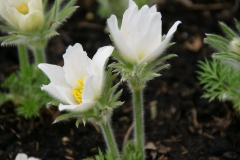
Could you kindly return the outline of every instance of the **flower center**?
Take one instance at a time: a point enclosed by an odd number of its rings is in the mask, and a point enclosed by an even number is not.
[[[84,76],[81,78],[80,78],[75,82],[74,87],[72,90],[72,93],[75,97],[77,101],[77,103],[78,101],[80,105],[82,102],[82,94],[84,87],[84,81],[86,77]]]
[[[24,4],[20,5],[17,9],[19,12],[25,15],[26,13],[27,15],[29,11],[28,6],[27,4]]]

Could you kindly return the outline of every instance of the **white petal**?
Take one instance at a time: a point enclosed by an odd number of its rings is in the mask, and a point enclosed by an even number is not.
[[[102,77],[98,76],[90,75],[91,76],[86,77],[84,84],[84,89],[82,95],[82,99],[83,103],[88,102],[95,101],[100,96],[102,87]]]
[[[43,12],[38,10],[27,14],[23,16],[21,21],[19,21],[19,26],[20,30],[25,31],[30,31],[35,30],[39,28],[43,25],[44,18],[43,13]]]
[[[59,86],[56,85],[52,83],[51,83],[47,85],[44,85],[40,88],[45,91],[51,96],[56,99],[65,104],[77,104],[77,102],[75,98],[72,93],[72,90],[70,88],[66,88]]]
[[[42,11],[43,11],[43,7],[42,0],[31,0],[28,2],[29,12],[32,12],[37,10]]]
[[[81,44],[76,43],[74,46],[69,46],[66,52],[63,56],[64,60],[64,64],[63,68],[66,74],[65,73],[65,77],[67,81],[70,85],[74,85],[74,84],[77,80],[78,79],[84,77],[82,76],[87,76],[90,74],[95,74],[94,66],[92,60],[88,58],[87,54],[83,49],[81,45]]]
[[[28,156],[24,153],[18,153],[15,159],[16,160],[27,160]]]
[[[134,1],[133,0],[129,0],[129,8],[136,7],[134,6],[138,7]]]
[[[115,15],[112,15],[107,21],[108,26],[110,30],[110,32],[114,42],[116,42],[113,44],[115,44],[120,53],[127,62],[133,63],[137,63],[138,59],[138,57],[137,56],[129,46],[126,41],[123,37],[123,36],[119,30],[116,17]]]
[[[5,11],[1,13],[1,15],[9,24],[18,29],[19,29],[19,21],[21,21],[22,20],[24,15],[18,12],[17,9],[12,7],[6,6],[6,8],[4,8]]]
[[[65,73],[62,67],[55,65],[48,64],[44,63],[42,63],[37,66],[47,75],[51,82],[55,84],[56,85],[62,86],[64,87],[71,88],[71,86],[66,82],[65,77]]]
[[[83,103],[78,105],[66,105],[60,104],[59,106],[59,110],[61,111],[65,110],[75,112],[80,112],[85,111],[91,108],[95,103],[96,102],[85,102],[87,103]]]
[[[176,21],[173,26],[172,26],[168,32],[166,37],[172,36],[177,29],[178,25],[182,22],[180,21]]]
[[[136,4],[131,0],[129,2],[129,6],[127,10],[124,12],[121,26],[121,30],[120,28],[122,35],[123,33],[124,39],[127,39],[128,35],[129,35],[130,29],[131,28],[130,25],[132,22],[133,19],[134,21],[134,16],[137,14],[138,10],[138,8]]]
[[[94,56],[92,60],[94,64],[96,72],[97,72],[97,75],[102,76],[103,76],[104,68],[105,70],[104,66],[106,62],[107,58],[109,58],[110,54],[111,55],[114,48],[111,46],[107,46],[99,48],[97,52]]]
[[[153,52],[142,59],[139,63],[145,62],[149,63],[154,60],[158,58],[165,50],[167,48],[170,41],[172,37],[174,32],[176,31],[178,24],[182,23],[179,21],[177,21],[171,28],[168,33],[165,39]]]
[[[12,7],[17,8],[21,5],[24,4],[26,4],[30,1],[32,0],[16,0],[18,1],[14,0],[2,0],[7,2],[8,6]]]
[[[161,42],[161,14],[157,12],[155,13],[154,13],[142,15],[139,22],[135,29],[131,31],[128,42],[132,47],[137,54],[140,61],[143,57],[144,57],[153,52]]]
[[[149,10],[148,13],[153,13],[157,12],[157,5],[153,5]],[[159,11],[159,13],[160,13],[160,12]]]

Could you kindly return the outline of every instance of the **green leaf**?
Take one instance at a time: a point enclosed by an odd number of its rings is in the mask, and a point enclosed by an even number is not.
[[[135,147],[135,143],[133,141],[129,141],[124,145],[123,152],[123,158],[121,159],[126,160],[138,160],[143,159],[143,157],[142,153],[136,150]]]
[[[95,158],[88,158],[84,160],[113,160],[112,157],[111,153],[108,151],[106,151],[108,152],[104,155],[100,149],[98,151],[98,155],[95,156]]]
[[[239,99],[240,97],[240,80],[239,82],[240,75],[239,71],[227,65],[226,64],[216,60],[211,61],[205,60],[205,62],[199,62],[199,68],[202,70],[197,72],[199,76],[198,77],[199,81],[200,79],[200,84],[203,85],[203,90],[204,88],[205,92],[203,96],[204,98],[208,98],[211,101],[215,99],[216,98],[220,100],[222,100],[223,96],[226,95],[228,100],[232,100],[234,104],[234,99]]]
[[[9,100],[10,100],[6,93],[1,93],[0,91],[0,106],[5,102]]]

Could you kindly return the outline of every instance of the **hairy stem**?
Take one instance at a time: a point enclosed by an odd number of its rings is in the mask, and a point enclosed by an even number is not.
[[[134,118],[135,128],[134,132],[135,142],[136,149],[142,153],[143,155],[143,159],[145,158],[144,147],[144,127],[143,106],[143,102],[142,97],[143,89],[132,89],[133,98],[134,108]]]
[[[100,126],[102,130],[105,140],[107,144],[108,149],[112,155],[113,159],[116,160],[120,160],[120,157],[119,152],[115,141],[115,137],[114,139],[112,128],[109,121],[108,121],[101,123]]]
[[[27,51],[26,46],[25,46],[21,44],[19,44],[18,47],[19,63],[20,63],[20,70],[24,70],[25,69],[29,66],[28,55]]]
[[[45,55],[45,50],[44,52],[45,48],[44,47],[40,48],[42,47],[35,47],[34,46],[33,51],[35,62],[35,64],[38,65],[40,63],[46,62]]]

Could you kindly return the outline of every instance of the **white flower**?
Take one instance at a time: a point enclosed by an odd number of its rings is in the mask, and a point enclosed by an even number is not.
[[[28,156],[24,153],[18,153],[15,159],[16,160],[40,160],[40,159],[33,157],[29,157],[28,159]]]
[[[164,41],[162,41],[162,30],[161,13],[156,11],[156,6],[152,6],[150,9],[146,4],[139,11],[137,6],[133,0],[129,0],[129,7],[125,12],[123,16],[122,23],[120,30],[119,30],[116,16],[112,15],[107,21],[108,26],[110,30],[111,37],[112,37],[115,45],[119,51],[122,57],[128,62],[135,64],[145,62],[149,63],[159,57],[167,47],[172,37],[174,32],[175,32],[180,21],[175,22],[175,23],[168,32]]]
[[[22,31],[31,31],[36,29],[42,26],[44,21],[44,17],[43,10],[42,0],[0,0],[0,14],[9,24],[18,29]]]
[[[43,85],[42,89],[61,102],[62,104],[59,105],[59,110],[78,111],[82,111],[86,110],[95,104],[96,101],[99,97],[102,91],[103,82],[104,78],[104,65],[107,59],[111,54],[113,50],[113,46],[106,46],[99,49],[95,55],[92,60],[88,58],[87,53],[85,52],[80,44],[76,44],[73,46],[69,46],[66,52],[63,56],[64,60],[64,66],[62,67],[54,65],[46,64],[39,64],[38,66],[49,78],[51,82],[47,85]]]

